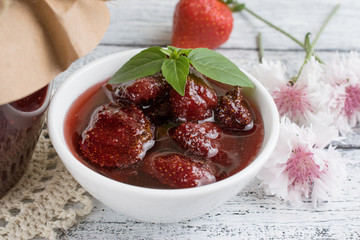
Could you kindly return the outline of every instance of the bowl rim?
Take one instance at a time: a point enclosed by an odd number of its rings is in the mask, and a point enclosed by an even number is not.
[[[64,119],[55,119],[57,109],[57,105],[61,104],[61,100],[62,96],[77,77],[83,73],[96,66],[105,62],[110,62],[129,55],[134,55],[145,48],[139,48],[113,53],[95,60],[81,67],[69,76],[58,88],[53,95],[48,111],[48,132],[53,145],[62,162],[68,169],[67,163],[73,165],[72,168],[80,169],[82,173],[90,176],[97,181],[101,181],[105,185],[112,188],[121,188],[127,191],[135,191],[142,194],[158,195],[160,197],[175,198],[179,196],[190,195],[200,195],[219,190],[233,185],[239,182],[240,179],[245,179],[255,171],[256,173],[263,166],[268,157],[265,156],[270,156],[276,145],[279,134],[280,125],[279,120],[279,115],[275,104],[270,94],[260,82],[250,74],[239,67],[253,82],[256,88],[259,88],[269,105],[273,123],[271,127],[271,133],[265,146],[263,146],[261,151],[249,165],[237,173],[220,181],[206,185],[192,188],[172,189],[160,189],[137,186],[117,181],[107,177],[91,169],[79,161],[71,152],[68,147],[66,142],[61,141],[61,136],[64,135]],[[57,123],[61,120],[61,126]],[[70,105],[66,107],[69,110]],[[76,179],[78,177],[72,176]],[[103,79],[99,79],[101,82]]]

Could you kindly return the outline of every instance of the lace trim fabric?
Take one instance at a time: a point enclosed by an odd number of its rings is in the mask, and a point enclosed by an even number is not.
[[[51,144],[47,131],[43,130],[31,161],[27,170],[22,178],[15,187],[8,192],[0,201],[0,239],[31,239],[35,237],[41,237],[51,239],[56,239],[56,231],[60,229],[66,230],[74,225],[79,217],[87,215],[92,210],[92,202],[89,196],[85,195],[86,191],[77,183],[66,169],[60,160]]]

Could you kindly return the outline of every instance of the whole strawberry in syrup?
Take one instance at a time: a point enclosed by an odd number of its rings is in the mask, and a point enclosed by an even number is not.
[[[79,147],[81,152],[86,158],[102,167],[113,167],[126,168],[138,163],[144,157],[147,150],[152,147],[154,143],[153,136],[153,130],[151,124],[139,108],[134,105],[119,105],[109,104],[101,106],[95,110],[91,117],[89,124],[82,134],[79,143]]]
[[[105,85],[105,92],[108,96],[113,102],[126,101],[132,102],[138,105],[147,105],[155,102],[160,99],[165,95],[167,95],[167,91],[168,85],[164,77],[160,74],[144,77],[128,82],[117,84],[109,84]]]
[[[223,127],[228,129],[241,130],[249,130],[252,128],[253,124],[252,114],[243,98],[242,91],[241,87],[236,87],[231,91],[227,92],[224,96],[220,97],[219,103],[218,107],[215,112],[215,119],[218,124]]]
[[[228,40],[233,27],[233,19],[232,12],[226,4],[219,0],[180,0],[176,7],[173,22],[173,26],[172,45],[176,47],[185,48],[194,48],[203,47],[211,49],[215,49]]]
[[[187,156],[179,154],[175,154],[159,155],[151,154],[148,156],[146,156],[141,167],[142,171],[157,179],[163,183],[170,186],[174,188],[185,188],[201,186],[215,182],[216,178],[214,174],[215,170],[211,163],[196,160]]]
[[[187,122],[169,130],[169,134],[173,141],[183,149],[194,155],[204,157],[209,159],[220,164],[226,165],[229,164],[228,156],[221,148],[221,144],[219,140],[221,137],[222,132],[221,128],[212,122],[207,122],[199,124],[197,123]]]
[[[213,110],[217,105],[217,95],[214,89],[210,86],[201,78],[193,74],[188,74],[184,97],[177,92],[173,89],[170,90],[170,107],[172,111],[172,114],[175,120],[197,122],[213,116]]]

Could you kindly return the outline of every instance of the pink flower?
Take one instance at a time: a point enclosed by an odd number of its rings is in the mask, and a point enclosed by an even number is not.
[[[326,65],[326,73],[322,79],[322,82],[329,84],[332,89],[328,104],[332,117],[333,123],[339,130],[342,135],[352,132],[352,128],[356,126],[360,121],[360,59],[357,53],[352,52],[349,55],[337,56],[330,64]]]
[[[304,87],[299,88],[297,83],[296,86],[289,84],[282,86],[278,89],[274,90],[272,94],[274,100],[278,108],[280,116],[288,115],[292,119],[298,119],[302,117],[306,112],[313,112],[312,107],[309,101],[308,95]]]
[[[340,153],[335,150],[331,145],[326,149],[331,140],[336,140],[338,137],[338,132],[335,128],[317,129],[310,127],[300,127],[284,116],[281,120],[279,140],[275,149],[269,160],[258,175],[262,185],[268,194],[274,195],[294,203],[298,203],[305,199],[311,199],[315,205],[320,201],[325,201],[330,200],[340,192],[341,184],[345,178],[345,165]]]
[[[311,125],[324,125],[329,126],[332,122],[329,121],[330,117],[329,112],[327,107],[325,107],[329,97],[330,87],[323,82],[319,82],[323,72],[323,67],[312,57],[304,67],[300,75],[295,83],[289,82],[289,79],[285,75],[285,67],[279,62],[274,63],[265,61],[261,64],[254,67],[252,73],[268,90],[273,97],[278,109],[280,116],[286,116],[294,122],[300,125],[310,126]]]

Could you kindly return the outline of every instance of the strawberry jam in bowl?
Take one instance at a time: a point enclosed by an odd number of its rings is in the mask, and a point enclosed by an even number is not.
[[[98,60],[83,67],[67,79],[56,92],[49,107],[48,120],[49,135],[56,150],[64,164],[77,181],[93,196],[114,210],[138,220],[153,222],[176,222],[196,217],[211,211],[218,206],[237,194],[247,183],[253,179],[269,157],[276,144],[279,130],[278,112],[270,95],[258,81],[221,55],[208,49],[179,49],[170,46],[166,48],[154,47],[143,50],[138,49],[117,53]]]

